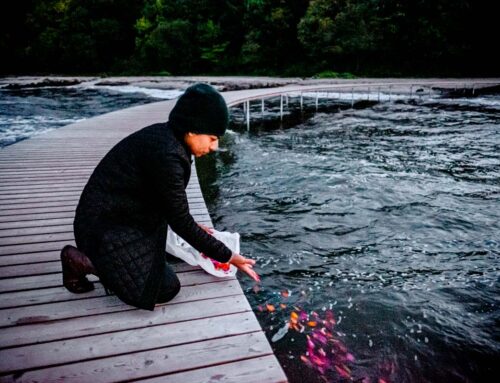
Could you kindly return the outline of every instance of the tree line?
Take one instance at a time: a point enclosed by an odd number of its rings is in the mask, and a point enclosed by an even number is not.
[[[36,74],[49,73],[72,74],[166,74],[179,75],[192,74],[310,76],[335,76],[341,73],[374,76],[478,76],[498,75],[496,14],[489,2],[476,0],[185,0],[22,0],[9,4],[2,14],[0,47],[4,53],[0,68],[3,74]]]

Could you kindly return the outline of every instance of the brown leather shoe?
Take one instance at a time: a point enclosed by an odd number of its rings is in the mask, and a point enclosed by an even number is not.
[[[91,261],[84,253],[79,251],[76,247],[67,244],[62,250],[60,255],[62,266],[63,284],[70,292],[78,294],[88,292],[94,290],[94,284],[86,278],[86,274],[96,274],[96,271]]]

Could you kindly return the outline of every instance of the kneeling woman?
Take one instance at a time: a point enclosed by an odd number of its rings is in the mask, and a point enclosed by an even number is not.
[[[74,224],[74,231],[77,247],[65,246],[61,252],[64,286],[73,293],[81,293],[93,290],[93,284],[85,278],[88,273],[97,275],[106,289],[112,290],[120,299],[128,304],[153,311],[155,303],[170,301],[180,291],[180,283],[175,273],[166,261],[165,249],[167,225],[197,250],[220,262],[229,262],[258,281],[258,276],[252,269],[255,261],[231,252],[224,244],[208,234],[206,230],[196,223],[190,213],[185,189],[190,178],[192,155],[199,157],[217,149],[219,137],[225,133],[229,121],[227,106],[221,95],[209,85],[197,84],[188,88],[177,102],[170,115],[168,123],[158,123],[139,130],[120,141],[98,164],[84,189],[77,207]]]

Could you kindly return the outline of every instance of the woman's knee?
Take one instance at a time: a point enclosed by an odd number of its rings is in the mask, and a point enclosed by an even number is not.
[[[157,298],[157,303],[165,303],[173,299],[179,292],[181,288],[180,282],[177,276],[174,274],[167,277],[169,278],[164,278],[160,286],[160,289]]]

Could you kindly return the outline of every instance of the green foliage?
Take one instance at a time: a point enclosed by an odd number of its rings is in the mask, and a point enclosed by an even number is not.
[[[137,17],[134,13],[139,11],[142,1],[136,0],[33,0],[30,7],[25,13],[22,27],[26,34],[30,36],[24,43],[23,55],[17,58],[20,62],[29,62],[31,68],[35,68],[39,71],[56,71],[66,73],[78,72],[83,73],[94,73],[104,70],[117,70],[123,62],[129,58],[134,49],[134,23]]]
[[[109,73],[132,74],[168,72],[174,74],[258,74],[296,76],[341,77],[349,73],[376,75],[474,75],[498,75],[500,64],[489,42],[497,33],[494,8],[471,0],[423,0],[413,1],[391,0],[185,0],[26,0],[12,3],[8,12],[2,12],[0,48],[9,53],[0,65],[3,73],[49,72],[72,73]]]
[[[256,2],[249,7],[243,17],[243,26],[246,31],[240,52],[240,61],[245,69],[251,74],[264,69],[273,73],[279,73],[296,62],[302,52],[302,47],[297,38],[297,25],[307,6],[307,1],[297,1],[267,0],[269,1]]]
[[[190,73],[201,70],[213,70],[223,63],[226,57],[230,42],[228,34],[225,32],[223,24],[224,20],[216,5],[211,2],[195,0],[173,1],[150,0],[145,2],[142,12],[135,25],[137,33],[136,42],[136,57],[149,70],[158,70],[163,68],[176,74]]]
[[[313,76],[313,78],[323,79],[330,78],[353,79],[357,77],[352,74],[353,73],[345,72],[340,73],[338,72],[332,71],[326,70],[328,71],[323,71]]]

